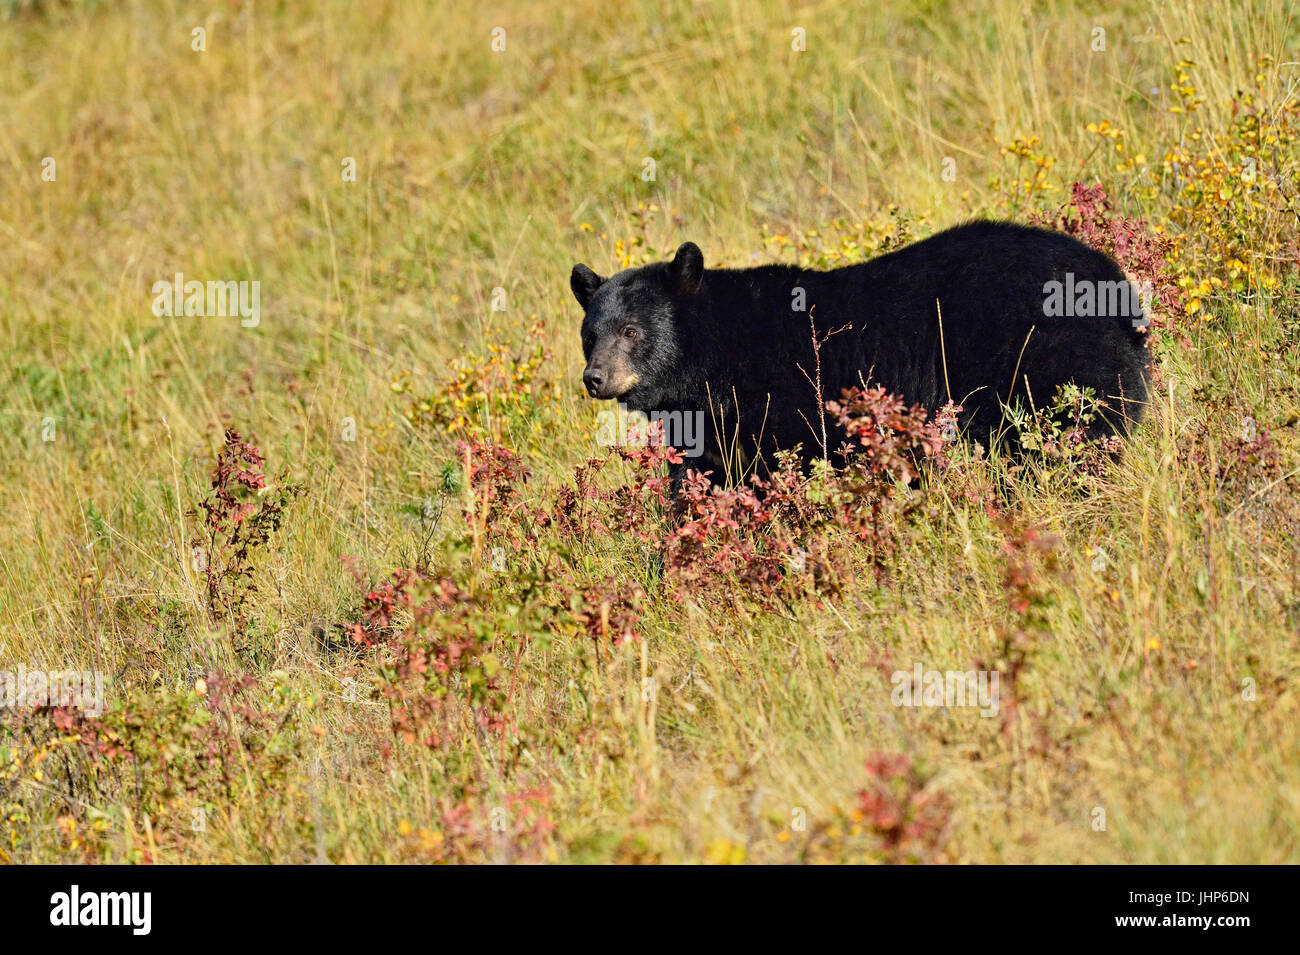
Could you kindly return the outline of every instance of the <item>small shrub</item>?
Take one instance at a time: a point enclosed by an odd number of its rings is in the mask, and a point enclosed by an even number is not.
[[[255,558],[267,545],[280,526],[287,507],[300,491],[297,487],[283,483],[269,489],[263,469],[266,460],[259,449],[246,441],[233,429],[226,429],[223,446],[218,453],[212,470],[209,493],[197,506],[203,514],[199,538],[193,553],[194,564],[204,577],[207,610],[214,621],[225,621],[238,641],[245,637],[249,624],[247,600],[255,590]]]

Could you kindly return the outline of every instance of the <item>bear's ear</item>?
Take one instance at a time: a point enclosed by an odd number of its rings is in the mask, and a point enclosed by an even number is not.
[[[694,295],[699,289],[703,278],[704,266],[702,254],[698,246],[688,241],[681,245],[669,266],[669,284],[676,295]]]
[[[571,288],[576,298],[585,311],[588,307],[592,297],[605,280],[584,264],[579,263],[573,267],[570,280]]]

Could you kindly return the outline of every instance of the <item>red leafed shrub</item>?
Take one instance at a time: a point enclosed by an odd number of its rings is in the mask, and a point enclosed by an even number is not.
[[[636,578],[659,565],[670,593],[731,602],[747,599],[764,607],[780,606],[803,594],[835,592],[844,578],[858,575],[857,555],[865,552],[881,575],[903,525],[923,499],[907,486],[918,477],[923,459],[939,460],[943,446],[940,423],[879,389],[850,391],[828,406],[848,437],[837,458],[848,463],[841,471],[804,471],[793,454],[782,455],[774,472],[744,488],[714,489],[705,477],[689,470],[673,502],[665,466],[682,461],[675,450],[657,445],[618,450],[632,471],[630,479],[613,487],[595,482],[607,462],[589,460],[545,503],[525,493],[531,475],[517,454],[496,445],[461,443],[460,454],[470,498],[464,510],[466,535],[448,540],[451,570],[403,569],[365,592],[360,619],[345,628],[355,643],[379,650],[393,730],[400,738],[444,751],[476,729],[502,730],[514,681],[502,679],[501,647],[517,656],[527,641],[582,636],[601,647],[638,641],[644,588]],[[631,543],[644,566],[625,573],[593,578],[590,559],[593,549],[607,553]]]
[[[665,465],[680,463],[682,458],[675,449],[652,442],[644,447],[618,447],[617,454],[633,468],[631,480],[610,488],[601,488],[595,479],[612,459],[592,458],[575,469],[573,483],[560,487],[551,507],[537,513],[539,526],[554,527],[562,540],[578,546],[586,546],[599,537],[614,534],[630,538],[641,544],[658,548],[662,543],[664,518],[671,508],[669,487],[671,482],[665,471]]]
[[[497,527],[507,519],[517,519],[523,506],[522,487],[531,479],[531,473],[516,452],[500,445],[459,442],[458,447],[474,496],[476,514],[471,516],[491,527]]]
[[[681,464],[679,452],[652,441],[642,447],[617,449],[620,457],[633,468],[630,478],[612,487],[596,482],[608,461],[593,459],[575,469],[573,481],[558,489],[548,507],[528,504],[521,493],[529,472],[516,455],[502,447],[461,444],[461,455],[476,502],[466,518],[509,554],[511,575],[518,581],[529,554],[560,553],[558,564],[548,562],[534,583],[573,594],[580,629],[590,628],[590,609],[609,601],[633,615],[637,596],[626,588],[593,583],[576,567],[575,556],[593,547],[607,549],[611,538],[637,543],[643,558],[660,558],[665,582],[675,593],[733,601],[744,597],[770,608],[807,592],[834,592],[843,578],[858,576],[854,553],[865,553],[876,576],[883,577],[901,530],[924,500],[908,486],[917,480],[924,462],[942,467],[945,429],[954,441],[957,406],[947,405],[935,418],[878,388],[848,390],[826,408],[845,433],[835,457],[842,469],[805,471],[794,454],[781,455],[769,475],[751,477],[748,486],[715,489],[705,477],[689,469],[672,500],[665,465]],[[394,597],[381,587],[366,599],[382,610]],[[367,633],[354,627],[354,635],[364,642]]]
[[[381,692],[389,703],[392,732],[404,740],[439,749],[453,745],[465,731],[480,728],[501,729],[503,695],[498,685],[499,663],[490,651],[498,636],[481,598],[465,590],[450,578],[434,576],[428,572],[404,569],[394,573],[388,581],[365,595],[363,618],[349,629],[354,640],[370,646],[382,641],[387,651],[382,671],[384,680]]]
[[[663,539],[659,527],[664,517],[671,509],[671,480],[664,469],[666,465],[680,464],[683,458],[676,449],[652,444],[643,448],[619,448],[620,457],[634,467],[635,477],[631,483],[617,488],[604,498],[610,505],[609,529],[614,532],[632,535],[643,543],[659,543]]]
[[[176,831],[189,831],[190,807],[232,801],[249,785],[273,798],[285,798],[287,780],[300,744],[297,704],[292,699],[266,693],[253,676],[227,676],[211,673],[185,694],[135,689],[100,717],[76,710],[44,707],[18,716],[22,739],[33,744],[16,748],[9,778],[41,778],[45,772],[83,785],[95,804],[120,800],[139,815],[181,822]],[[0,776],[0,804],[5,796],[4,776]]]
[[[481,863],[535,863],[554,859],[554,851],[551,846],[555,825],[550,815],[550,790],[542,786],[507,795],[502,806],[486,806],[462,800],[454,803],[444,800],[440,808],[436,829],[424,828],[415,829],[406,823],[398,828],[404,840],[399,849],[400,860],[452,864]]]
[[[936,420],[929,420],[926,411],[918,405],[906,406],[902,399],[890,394],[882,387],[877,386],[866,390],[858,388],[844,390],[842,400],[827,402],[827,408],[836,419],[850,441],[841,451],[854,469],[873,478],[878,477],[895,482],[909,483],[918,477],[917,464],[919,458],[939,455],[943,449],[942,422],[953,417],[961,408],[950,404],[941,409]]]
[[[362,605],[362,619],[347,625],[345,629],[348,635],[355,644],[370,648],[393,637],[396,615],[410,605],[409,587],[417,575],[417,571],[398,569],[386,580],[364,594]],[[353,573],[359,585],[361,580],[358,572],[354,569]]]
[[[1055,215],[1039,214],[1030,217],[1031,223],[1065,232],[1092,248],[1111,256],[1125,272],[1136,278],[1139,286],[1149,290],[1154,314],[1149,315],[1151,332],[1167,329],[1167,316],[1183,315],[1181,292],[1169,267],[1168,258],[1173,249],[1168,237],[1150,230],[1144,220],[1112,214],[1111,204],[1103,187],[1099,185],[1087,186],[1075,181],[1071,188],[1071,198]]]
[[[266,460],[257,447],[247,442],[233,429],[226,429],[224,446],[218,453],[212,470],[209,495],[197,505],[203,516],[200,535],[192,554],[194,567],[205,576],[207,608],[213,619],[229,621],[235,636],[244,636],[249,620],[245,605],[249,595],[255,591],[253,558],[268,543],[281,524],[285,509],[298,492],[296,487],[282,483],[269,493],[263,467]]]
[[[1051,623],[1049,612],[1055,600],[1048,578],[1058,570],[1061,538],[1034,528],[1017,528],[1010,518],[1000,518],[999,524],[1002,531],[1005,562],[1002,585],[1012,619],[1000,629],[1000,644],[996,660],[977,662],[977,669],[999,672],[1000,683],[1000,713],[1003,734],[1009,736],[1014,732],[1020,704],[1020,680],[1029,667],[1039,643],[1051,634]]]
[[[558,533],[564,538],[585,545],[601,521],[598,492],[594,489],[594,479],[607,462],[603,459],[591,459],[586,463],[575,468],[573,485],[564,485],[558,492],[552,513],[542,518],[543,526],[549,526],[553,523]]]
[[[876,753],[866,760],[868,783],[858,794],[856,805],[850,813],[852,821],[867,827],[878,840],[879,849],[887,863],[929,863],[943,860],[942,853],[950,832],[951,802],[946,793],[931,789],[908,757],[900,754]]]
[[[766,534],[776,516],[777,499],[760,497],[760,491],[768,485],[764,479],[755,479],[753,489],[743,487],[714,491],[706,477],[689,470],[678,495],[679,522],[665,542],[665,568],[673,584],[682,591],[723,597],[738,584],[763,601],[774,596],[785,575],[785,559],[794,551],[795,539],[782,528]]]
[[[644,592],[638,583],[620,580],[610,577],[600,586],[583,588],[579,597],[575,596],[574,602],[577,606],[574,617],[588,637],[598,645],[604,641],[618,645],[640,641],[637,625],[640,619],[638,611]]]
[[[702,477],[689,471],[677,501],[679,521],[664,543],[666,575],[681,591],[727,597],[738,583],[763,605],[770,605],[800,589],[835,591],[839,577],[855,575],[852,566],[836,566],[849,560],[848,539],[859,542],[878,578],[883,577],[902,528],[924,500],[908,486],[918,478],[923,461],[943,465],[944,423],[954,421],[959,408],[949,405],[933,420],[918,406],[907,407],[901,400],[877,388],[845,390],[840,400],[828,402],[827,409],[844,431],[846,439],[834,455],[841,469],[807,474],[793,455],[782,455],[771,475],[751,478],[751,486],[716,490]]]
[[[1281,448],[1269,430],[1256,425],[1253,417],[1241,417],[1240,430],[1223,434],[1219,429],[1203,423],[1190,437],[1187,457],[1196,466],[1215,478],[1221,496],[1228,505],[1235,506],[1246,500],[1262,497],[1267,490],[1282,479],[1284,468]]]

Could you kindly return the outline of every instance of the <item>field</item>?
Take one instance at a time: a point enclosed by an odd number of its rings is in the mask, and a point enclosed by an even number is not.
[[[1300,578],[1295,544],[1300,525],[1300,27],[1285,0],[1076,3],[511,2],[496,4],[223,1],[210,5],[10,1],[0,4],[0,414],[0,674],[100,673],[103,708],[8,691],[0,715],[0,862],[1284,863],[1300,861]],[[1103,248],[1156,291],[1154,400],[1131,445],[1116,457],[1032,417],[1020,423],[1042,452],[1025,462],[947,440],[911,487],[894,469],[862,478],[793,474],[780,508],[739,493],[694,497],[689,521],[670,534],[661,509],[658,450],[606,447],[581,382],[583,360],[568,270],[581,260],[606,275],[697,241],[710,267],[778,261],[833,268],[980,216],[1053,223]],[[997,706],[898,705],[896,673],[996,673]],[[257,309],[165,309],[172,282],[257,283]]]

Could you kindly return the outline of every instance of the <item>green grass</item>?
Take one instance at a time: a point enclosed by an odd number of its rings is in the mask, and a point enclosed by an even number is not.
[[[948,823],[933,857],[958,862],[1293,862],[1300,859],[1296,518],[1296,311],[1297,139],[1297,25],[1281,0],[1164,5],[975,3],[508,3],[499,6],[243,2],[196,15],[185,4],[16,3],[0,9],[0,335],[8,360],[0,373],[0,669],[103,669],[110,709],[137,711],[133,751],[159,747],[148,786],[59,739],[46,717],[9,712],[0,735],[0,859],[15,861],[691,861],[886,860],[879,828],[854,812],[873,751],[906,754],[921,792],[948,800]],[[776,613],[747,602],[670,597],[630,539],[610,534],[577,547],[568,580],[578,589],[614,576],[647,586],[638,643],[602,651],[568,628],[490,644],[513,680],[504,739],[461,724],[453,745],[435,751],[394,737],[375,656],[325,648],[318,635],[358,617],[363,591],[341,559],[349,556],[368,585],[426,555],[486,589],[485,622],[508,618],[513,583],[492,584],[461,558],[456,434],[411,409],[448,406],[454,359],[505,404],[466,427],[519,452],[535,475],[525,496],[539,507],[598,448],[567,272],[579,260],[604,273],[699,242],[709,266],[792,260],[829,265],[868,258],[886,236],[918,236],[977,215],[1024,217],[1060,207],[1073,181],[1101,182],[1122,214],[1144,218],[1183,243],[1175,270],[1200,309],[1164,317],[1159,392],[1128,453],[1096,477],[1062,463],[1030,476],[961,453],[954,474],[928,482],[924,517],[905,529],[887,583],[863,573],[832,599],[804,598]],[[302,489],[256,567],[247,634],[211,614],[190,555],[223,427],[256,437],[271,473]],[[965,669],[993,658],[1018,617],[1008,609],[1006,529],[977,497],[996,483],[1013,526],[1059,537],[1055,569],[1036,565],[1033,639],[1014,720],[890,705],[889,669]],[[205,763],[171,787],[157,782],[195,753],[196,674],[252,677],[249,701],[284,722],[263,748],[241,729],[225,768]],[[188,278],[261,281],[262,320],[155,317],[150,286],[180,271]],[[1277,185],[1260,208],[1216,198],[1233,133],[1233,95],[1257,87],[1270,107],[1256,151]],[[1279,448],[1278,469],[1226,463],[1249,415]],[[523,357],[536,341],[549,353],[519,400],[490,356]],[[1185,58],[1200,104],[1189,114],[1171,87]],[[1210,161],[1200,173],[1172,172],[1165,158],[1181,149]],[[534,833],[517,797],[529,791],[554,829]],[[1105,121],[1123,131],[1124,152],[1086,126]],[[444,517],[431,532],[421,507],[446,497]],[[536,554],[511,553],[511,570],[536,567]],[[506,28],[506,51],[491,51],[492,28]],[[791,50],[793,28],[807,29],[807,51]],[[1229,258],[1251,267],[1234,287]],[[1019,159],[1002,146],[1032,136]]]

